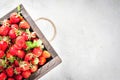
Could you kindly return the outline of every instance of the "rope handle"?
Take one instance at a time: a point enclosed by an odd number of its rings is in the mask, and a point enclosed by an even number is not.
[[[50,39],[49,42],[52,42],[53,41],[55,37],[57,32],[56,31],[56,27],[52,20],[49,19],[44,17],[39,17],[41,18],[38,18],[35,20],[36,22],[40,20],[44,20],[49,22],[49,24],[50,22],[54,31],[54,33]]]

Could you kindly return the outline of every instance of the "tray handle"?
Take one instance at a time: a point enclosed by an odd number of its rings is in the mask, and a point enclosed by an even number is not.
[[[56,27],[52,20],[49,19],[44,17],[40,17],[35,20],[36,22],[40,20],[44,20],[49,22],[49,24],[50,22],[54,31],[54,33],[50,39],[49,42],[52,42],[56,36],[57,30],[56,32]]]

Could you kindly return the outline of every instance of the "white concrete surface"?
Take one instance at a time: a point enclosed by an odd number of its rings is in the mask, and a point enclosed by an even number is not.
[[[19,4],[22,3],[25,7],[33,19],[35,19],[39,17],[45,17],[49,18],[55,22],[57,29],[57,35],[55,39],[51,44],[55,49],[59,55],[62,59],[63,62],[39,80],[120,80],[120,0],[18,0],[1,0],[0,3],[0,17],[1,17],[8,12],[14,8]],[[37,21],[37,23],[42,31],[46,36],[49,39],[52,30],[49,30],[45,31],[45,28],[47,28],[47,24],[41,24],[45,26],[46,27],[43,26],[39,23]]]

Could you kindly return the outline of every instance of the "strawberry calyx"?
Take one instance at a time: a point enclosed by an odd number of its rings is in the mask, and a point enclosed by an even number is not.
[[[20,61],[19,66],[23,72],[24,71],[29,70],[30,66],[30,64],[26,61]]]
[[[6,61],[4,59],[0,59],[0,66],[3,66],[1,67],[6,68],[7,64],[6,66]]]
[[[29,50],[36,47],[40,47],[42,50],[44,47],[44,45],[43,45],[41,40],[39,39],[37,40],[32,41],[34,42],[30,41],[26,41],[27,49],[25,50]]]
[[[21,68],[19,67],[17,67],[14,69],[14,73],[17,75],[21,73]]]
[[[10,21],[6,19],[2,21],[2,22],[3,27],[7,27],[5,26],[9,27],[10,25]]]
[[[7,57],[6,55],[8,61],[12,63],[16,60],[16,57],[12,55],[9,53],[7,53]]]
[[[25,56],[24,60],[26,61],[30,61],[33,57],[34,56],[33,53],[27,53]]]
[[[33,65],[37,65],[39,63],[39,59],[36,57],[37,58],[33,58],[31,62]]]
[[[4,36],[2,37],[3,39],[1,40],[8,42],[6,43],[10,43],[11,39],[10,40],[9,36]]]

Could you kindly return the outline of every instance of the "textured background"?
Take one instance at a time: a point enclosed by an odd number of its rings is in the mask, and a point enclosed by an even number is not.
[[[120,0],[18,0],[0,0],[0,17],[1,17],[8,12],[14,8],[19,4],[22,3],[25,7],[31,16],[34,20],[39,17],[46,17],[52,20],[53,20],[56,25],[57,29],[57,35],[55,39],[51,44],[55,49],[64,62],[55,68],[39,80],[120,80],[120,40],[119,36],[120,32]],[[47,38],[48,40],[52,34],[52,29],[47,26],[51,26],[50,24],[44,21],[43,21],[36,22],[39,27]]]

